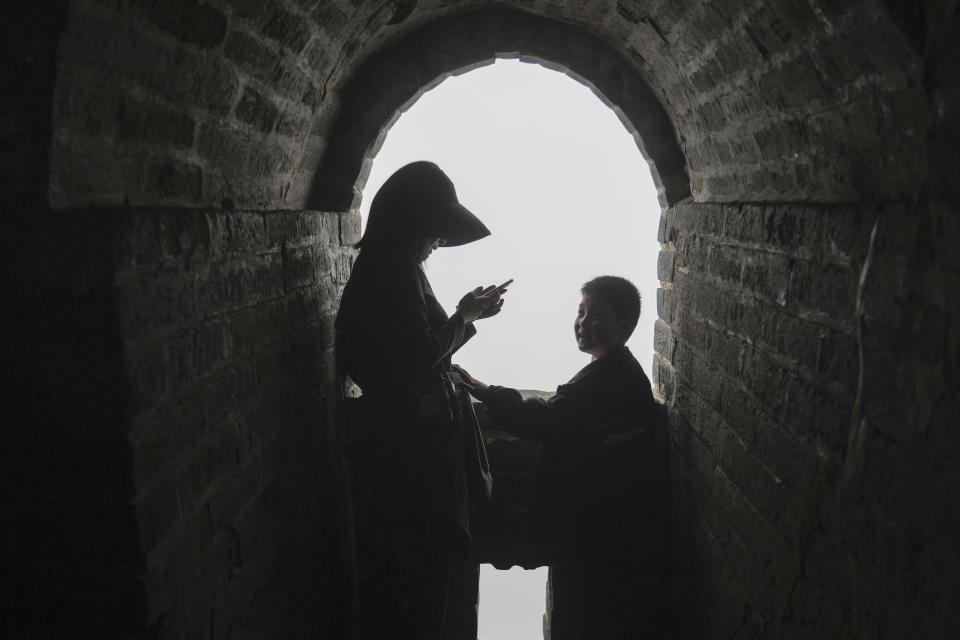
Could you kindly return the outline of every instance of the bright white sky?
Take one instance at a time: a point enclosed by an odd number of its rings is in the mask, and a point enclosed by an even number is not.
[[[417,159],[436,162],[454,182],[460,202],[482,219],[493,235],[470,245],[437,250],[426,264],[427,275],[438,298],[451,314],[462,294],[479,285],[497,284],[514,277],[500,315],[477,323],[478,333],[453,359],[484,382],[527,389],[553,390],[587,364],[590,357],[578,351],[572,331],[582,283],[602,274],[625,276],[640,288],[643,301],[641,320],[628,345],[651,378],[656,303],[659,205],[649,169],[635,142],[614,113],[585,86],[560,73],[514,60],[499,60],[494,64],[447,80],[421,98],[391,127],[365,185],[361,207],[364,222],[375,192],[396,169]],[[479,640],[540,640],[547,570],[498,572],[486,566],[481,571]]]

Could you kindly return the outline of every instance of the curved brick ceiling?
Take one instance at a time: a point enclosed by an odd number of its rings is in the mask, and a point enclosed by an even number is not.
[[[454,72],[461,72],[503,57],[519,57],[555,68],[590,86],[603,101],[613,108],[641,148],[650,165],[662,205],[667,206],[690,196],[690,183],[682,153],[666,112],[637,67],[594,35],[564,23],[513,10],[472,10],[436,20],[383,47],[359,64],[339,93],[335,119],[329,128],[322,161],[308,201],[309,208],[341,210],[359,206],[360,192],[373,159],[391,123],[426,91]]]
[[[56,93],[49,198],[57,209],[96,203],[218,205],[257,208],[301,208],[305,205],[337,117],[338,94],[367,56],[450,13],[491,6],[520,10],[570,25],[597,37],[634,64],[659,99],[683,155],[692,195],[698,201],[851,201],[892,199],[912,192],[923,169],[930,108],[920,82],[923,64],[909,43],[922,40],[911,13],[892,15],[880,0],[838,2],[831,0],[718,0],[447,2],[436,0],[218,0],[153,3],[75,0],[63,39]],[[483,33],[464,31],[465,44]],[[592,50],[579,51],[588,67]]]

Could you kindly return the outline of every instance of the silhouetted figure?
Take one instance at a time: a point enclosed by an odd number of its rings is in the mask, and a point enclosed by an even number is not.
[[[486,404],[490,419],[519,437],[543,442],[535,516],[536,536],[550,553],[552,590],[551,640],[582,640],[666,637],[668,590],[666,578],[669,553],[665,501],[668,494],[666,436],[660,407],[655,403],[648,378],[625,344],[641,314],[638,290],[624,278],[602,276],[585,283],[574,327],[579,349],[593,356],[592,361],[548,399],[522,397],[518,390],[483,384],[458,367],[474,396]]]
[[[436,165],[420,161],[401,168],[389,178],[375,196],[357,259],[343,294],[336,323],[338,347],[347,373],[363,392],[358,438],[353,447],[355,509],[361,625],[364,640],[382,639],[432,640],[441,636],[451,568],[466,561],[469,547],[469,501],[490,492],[490,479],[483,444],[467,392],[451,383],[450,356],[476,333],[473,322],[496,315],[502,306],[501,290],[479,287],[465,295],[450,318],[435,297],[421,265],[435,247],[462,245],[489,235],[487,228],[457,200],[453,184]]]

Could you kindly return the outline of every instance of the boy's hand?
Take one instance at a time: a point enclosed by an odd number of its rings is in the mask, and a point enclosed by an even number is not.
[[[460,366],[454,363],[451,367],[454,369],[460,374],[463,379],[465,384],[471,389],[486,390],[488,385],[476,379],[464,369]]]

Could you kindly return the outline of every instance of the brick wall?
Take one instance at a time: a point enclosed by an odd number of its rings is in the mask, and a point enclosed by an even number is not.
[[[712,628],[718,637],[757,626],[769,633],[778,628],[789,607],[792,589],[803,571],[804,544],[817,527],[819,510],[828,504],[843,456],[857,382],[858,358],[855,319],[857,282],[873,214],[851,206],[827,207],[792,205],[724,205],[686,204],[665,211],[661,226],[661,241],[659,313],[655,382],[670,406],[678,542],[677,567],[681,597],[678,604],[693,629]]]
[[[446,0],[392,3],[334,0],[116,2],[80,0],[34,4],[6,22],[13,64],[4,67],[3,185],[15,212],[3,218],[3,299],[9,301],[10,416],[4,429],[7,553],[18,588],[10,621],[42,620],[54,629],[101,629],[104,636],[150,624],[152,634],[295,635],[327,614],[293,599],[291,590],[329,606],[330,545],[316,544],[336,508],[330,467],[316,464],[332,447],[316,383],[324,379],[334,290],[348,270],[333,236],[355,237],[351,219],[332,214],[232,212],[239,209],[303,208],[330,137],[338,131],[339,90],[369,54],[449,10]],[[582,45],[595,36],[633,64],[662,104],[686,164],[693,198],[664,214],[655,380],[671,408],[681,614],[694,636],[871,637],[958,635],[957,397],[957,153],[957,9],[952,4],[817,0],[549,2],[526,0],[510,4],[592,36],[570,39],[569,60],[581,61],[588,81],[600,50]],[[463,30],[439,56],[447,72],[477,62],[459,49],[483,50],[495,33]],[[618,106],[627,113],[638,104],[628,91]],[[424,87],[436,78],[393,78]],[[528,31],[534,57],[541,31]]]
[[[170,0],[159,4],[76,0],[60,45],[49,195],[55,208],[91,203],[153,205],[219,206],[224,199],[241,208],[304,208],[331,137],[349,135],[362,152],[333,149],[322,176],[350,165],[350,176],[337,176],[338,188],[351,188],[362,171],[359,161],[406,102],[447,74],[501,55],[525,54],[556,64],[595,85],[625,117],[658,171],[665,132],[682,151],[690,184],[673,184],[681,166],[667,161],[664,179],[669,189],[692,193],[700,201],[833,201],[886,200],[904,197],[923,176],[926,134],[933,117],[923,86],[924,11],[906,11],[877,0],[837,3],[818,0],[732,1],[512,2],[495,21],[469,19],[419,53],[414,48],[385,61],[394,70],[360,93],[372,120],[357,130],[334,122],[343,108],[349,81],[373,54],[407,38],[430,39],[442,16],[484,7],[484,2],[457,3],[455,10],[442,0],[407,3],[272,0],[260,2]],[[608,78],[612,60],[630,70]],[[647,118],[663,109],[668,119]]]
[[[916,242],[914,222],[920,213],[901,203],[881,206],[690,204],[666,209],[661,226],[660,290],[655,382],[670,406],[677,532],[678,618],[683,633],[731,636],[838,637],[842,635],[946,637],[958,622],[947,606],[955,587],[933,567],[955,564],[956,505],[948,504],[955,472],[942,433],[945,417],[930,414],[946,408],[916,394],[950,395],[943,387],[918,391],[900,377],[906,368],[937,367],[946,311],[911,311],[897,298],[909,299],[909,269],[902,257]],[[890,349],[901,341],[877,334],[912,326],[924,330],[933,350],[926,354]],[[887,230],[879,246],[874,226]]]
[[[356,216],[307,212],[235,212],[139,210],[124,216],[115,277],[125,362],[129,377],[134,499],[146,562],[148,622],[158,621],[170,634],[263,637],[280,633],[285,637],[316,637],[317,630],[329,627],[338,601],[331,573],[338,562],[337,526],[341,488],[331,460],[333,431],[327,414],[332,377],[333,322],[340,290],[349,273],[353,251],[341,248],[359,239]]]
[[[334,463],[336,442],[330,419],[333,320],[341,288],[349,273],[353,250],[343,248],[359,239],[358,216],[312,212],[227,212],[173,209],[100,209],[35,215],[30,225],[20,225],[20,251],[9,258],[4,297],[18,310],[8,357],[18,375],[4,436],[6,509],[10,513],[4,551],[17,592],[4,608],[16,637],[66,637],[82,629],[108,637],[142,633],[154,637],[315,637],[322,629],[335,635],[343,620],[341,577],[341,480]],[[44,252],[34,250],[45,237]]]
[[[634,46],[651,72],[651,78],[682,136],[693,192],[700,201],[846,201],[892,199],[911,192],[924,172],[922,131],[928,126],[928,106],[921,86],[921,46],[911,46],[909,26],[892,19],[883,2],[822,2],[814,0],[786,0],[778,2],[619,2],[620,9],[631,8],[638,27]]]
[[[328,47],[339,9],[325,2],[311,9],[294,2],[197,2],[193,0],[124,3],[79,0],[71,3],[70,23],[59,44],[59,74],[54,102],[55,122],[49,195],[54,208],[91,203],[147,205],[219,205],[226,199],[239,208],[288,208],[300,183],[309,184],[311,175],[298,180],[297,170],[301,162],[322,150],[322,132],[310,132],[319,117],[335,56]]]
[[[677,138],[666,112],[636,64],[614,44],[606,42],[587,31],[556,20],[500,8],[462,12],[438,19],[397,37],[363,60],[338,89],[336,109],[314,185],[307,202],[311,208],[344,209],[358,206],[365,177],[390,124],[415,101],[447,77],[493,61],[498,57],[511,57],[547,66],[589,86],[617,115],[647,158],[661,204],[668,205],[690,196],[690,182]]]

